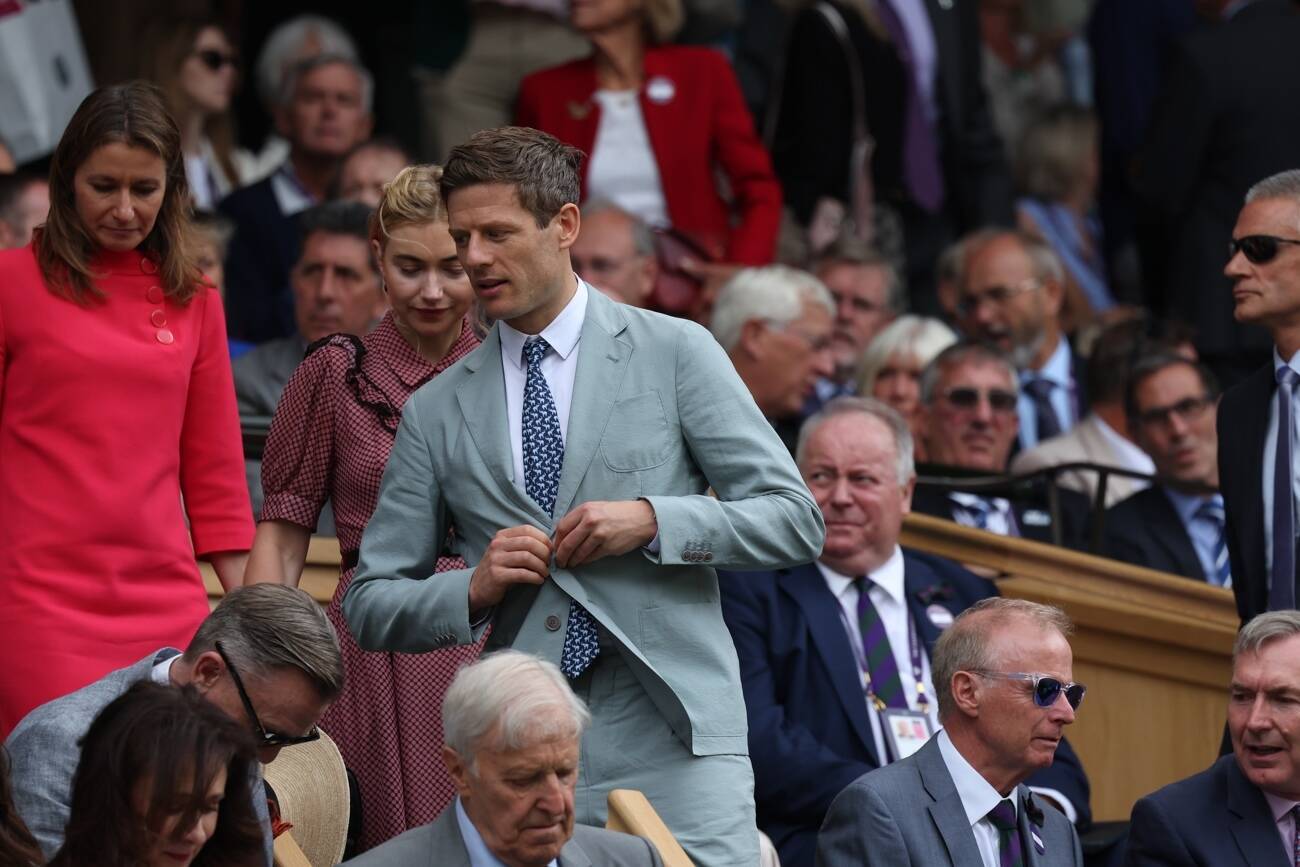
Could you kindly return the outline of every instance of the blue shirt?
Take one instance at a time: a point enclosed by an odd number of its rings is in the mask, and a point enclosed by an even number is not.
[[[1053,386],[1049,399],[1063,433],[1073,428],[1078,421],[1075,398],[1075,385],[1072,377],[1070,348],[1065,338],[1058,338],[1057,347],[1040,370],[1022,370],[1019,374],[1021,389],[1017,407],[1019,418],[1019,437],[1022,450],[1031,448],[1039,442],[1035,404],[1025,389],[1025,384],[1034,379],[1047,379]]]
[[[1215,562],[1215,549],[1220,539],[1220,529],[1216,523],[1196,514],[1198,510],[1205,501],[1212,501],[1223,509],[1223,497],[1219,494],[1208,496],[1190,495],[1179,492],[1167,486],[1163,486],[1164,492],[1172,504],[1191,540],[1203,573],[1208,583],[1214,584],[1217,573]]]
[[[1262,484],[1264,544],[1265,563],[1270,575],[1270,587],[1271,583],[1273,545],[1273,495],[1278,428],[1277,409],[1277,396],[1275,387],[1270,400],[1269,423],[1263,450]],[[1296,417],[1291,420],[1293,432],[1292,475],[1293,502],[1300,502],[1300,437],[1295,437]],[[1284,363],[1275,347],[1273,355],[1275,371],[1287,364],[1293,369],[1300,373],[1300,351],[1293,355],[1289,362]],[[1293,416],[1300,411],[1300,399],[1293,398]]]
[[[471,867],[506,867],[503,863],[492,854],[476,828],[465,812],[461,801],[458,796],[454,802],[457,822],[467,853]],[[552,859],[546,867],[557,867],[557,859]]]

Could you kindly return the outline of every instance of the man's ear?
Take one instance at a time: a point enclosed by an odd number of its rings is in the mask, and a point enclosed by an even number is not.
[[[463,799],[469,794],[470,788],[469,784],[470,770],[468,764],[464,762],[456,751],[444,744],[442,748],[442,757],[451,779],[456,787],[458,795]]]
[[[1065,289],[1063,281],[1050,279],[1044,282],[1042,291],[1044,296],[1047,315],[1055,319],[1059,318],[1064,303]]]
[[[566,250],[576,241],[580,231],[581,215],[578,206],[573,203],[565,203],[552,220],[558,231],[559,248]]]
[[[749,319],[742,324],[740,334],[735,345],[747,355],[753,358],[762,358],[766,353],[767,339],[770,333],[770,327],[761,319]]]
[[[958,671],[953,676],[951,684],[949,685],[955,706],[958,712],[969,718],[973,719],[979,717],[980,692],[982,685],[976,675],[965,671]],[[942,689],[945,685],[937,685],[935,689]]]
[[[192,684],[200,694],[205,694],[215,686],[226,672],[227,668],[223,659],[215,650],[209,650],[201,654],[189,668],[188,683]],[[185,664],[183,657],[174,664],[179,665]]]

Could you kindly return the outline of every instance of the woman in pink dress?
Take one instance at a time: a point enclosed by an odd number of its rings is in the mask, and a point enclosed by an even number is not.
[[[479,345],[469,314],[474,294],[448,232],[446,212],[438,193],[439,167],[419,165],[406,168],[388,185],[371,221],[371,237],[392,309],[364,339],[339,334],[314,344],[286,387],[273,420],[263,458],[264,505],[245,581],[298,584],[312,531],[325,500],[332,502],[342,554],[342,574],[327,613],[340,635],[346,674],[345,692],[320,722],[338,744],[347,765],[357,777],[362,797],[361,849],[372,847],[412,827],[432,821],[456,794],[442,763],[441,699],[457,669],[477,656],[479,645],[415,655],[362,652],[347,629],[340,606],[356,565],[362,533],[373,512],[403,405],[411,393]],[[439,570],[465,567],[457,557],[440,559]]]
[[[218,294],[205,283],[191,255],[187,188],[179,135],[153,85],[134,83],[94,91],[77,109],[51,159],[49,219],[26,248],[0,252],[0,737],[4,737],[29,710],[167,646],[184,647],[210,608],[194,557],[209,559],[226,588],[240,585],[253,532],[222,309]]]

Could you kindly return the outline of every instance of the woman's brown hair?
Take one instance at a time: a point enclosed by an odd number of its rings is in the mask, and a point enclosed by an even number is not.
[[[97,148],[116,141],[157,154],[165,164],[165,193],[153,228],[139,248],[157,262],[159,280],[166,295],[178,303],[186,303],[200,290],[202,278],[192,250],[189,196],[178,129],[164,106],[161,91],[150,83],[136,81],[95,90],[78,107],[53,153],[49,177],[50,207],[47,221],[35,234],[35,253],[48,289],[55,294],[82,304],[104,295],[94,284],[97,275],[92,271],[90,261],[98,247],[77,213],[75,194],[75,173]]]
[[[226,768],[227,778],[215,828],[192,865],[247,865],[265,863],[264,832],[252,805],[251,774],[255,760],[252,736],[189,686],[175,687],[141,681],[105,707],[95,719],[80,744],[81,758],[72,782],[70,810],[63,846],[49,863],[50,867],[69,867],[93,864],[103,867],[132,867],[144,862],[165,820],[179,810],[176,830],[191,828],[207,806],[209,788],[220,769]],[[137,803],[142,795],[148,803]]]
[[[430,164],[407,165],[389,182],[384,185],[382,199],[370,216],[369,231],[371,239],[379,242],[381,248],[386,247],[390,231],[402,225],[447,222],[448,218],[447,211],[439,190],[439,183],[442,177],[442,167]]]
[[[23,822],[15,809],[9,778],[9,763],[4,748],[0,745],[0,863],[9,867],[36,867],[44,863],[44,858],[35,839]]]

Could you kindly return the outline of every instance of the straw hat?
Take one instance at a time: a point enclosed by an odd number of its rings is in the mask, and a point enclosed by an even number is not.
[[[341,755],[335,742],[322,730],[319,740],[282,749],[272,764],[263,766],[264,777],[274,792],[279,804],[281,819],[292,824],[290,834],[314,867],[332,867],[341,861],[345,847],[351,805],[347,775]]]

